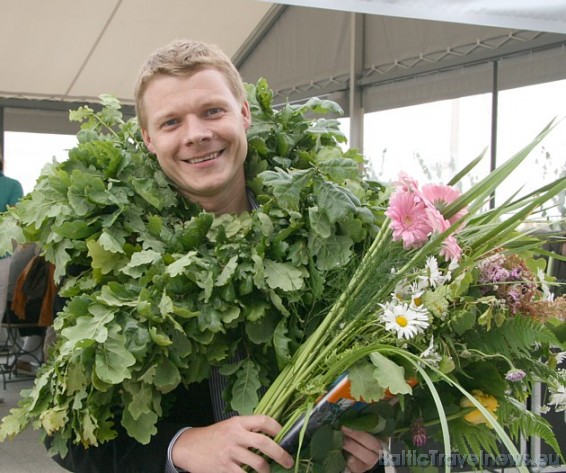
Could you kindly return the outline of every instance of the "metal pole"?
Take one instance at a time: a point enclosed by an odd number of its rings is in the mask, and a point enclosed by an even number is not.
[[[498,60],[494,60],[492,63],[493,69],[492,98],[491,128],[491,143],[490,166],[490,171],[493,171],[497,165],[497,131],[498,109],[498,94],[499,90],[498,83]],[[490,199],[490,208],[495,208],[495,194],[493,193]]]
[[[360,78],[363,70],[364,23],[364,15],[359,13],[351,13],[350,57],[349,115],[350,117],[350,132],[349,147],[358,149],[363,154],[363,127],[364,111],[362,107],[362,96],[361,87],[357,84]]]

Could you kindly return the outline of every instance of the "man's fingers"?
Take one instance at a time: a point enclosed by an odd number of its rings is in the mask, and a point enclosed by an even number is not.
[[[268,416],[260,415],[254,415],[250,416],[241,416],[237,418],[241,423],[243,427],[251,432],[262,432],[267,434],[273,437],[281,430],[282,426],[274,419]]]
[[[365,432],[360,432],[345,428],[342,429],[344,435],[343,450],[348,453],[347,458],[347,466],[352,473],[361,473],[367,471],[377,464],[381,456],[383,445],[381,441],[372,435]]]
[[[346,437],[353,439],[364,447],[370,450],[378,453],[383,450],[383,445],[381,440],[370,434],[366,432],[361,431],[357,431],[344,427],[343,426],[342,431]]]

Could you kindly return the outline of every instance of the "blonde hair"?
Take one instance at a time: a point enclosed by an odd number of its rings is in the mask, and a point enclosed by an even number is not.
[[[144,95],[149,84],[155,77],[162,75],[187,76],[203,68],[214,68],[223,74],[234,96],[242,102],[246,99],[246,93],[242,79],[238,71],[229,58],[217,45],[186,39],[178,39],[157,50],[150,56],[142,67],[137,79],[134,92],[136,113],[141,127],[145,128],[147,124],[144,112]]]

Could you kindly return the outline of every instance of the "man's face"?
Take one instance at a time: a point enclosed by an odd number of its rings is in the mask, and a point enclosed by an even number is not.
[[[158,76],[148,85],[144,97],[144,108],[147,126],[142,131],[144,140],[149,150],[156,155],[159,163],[165,173],[175,184],[181,193],[207,210],[218,213],[230,209],[231,204],[245,196],[245,180],[243,164],[247,153],[246,131],[251,122],[250,110],[247,102],[241,103],[235,98],[222,74],[217,69],[201,69],[188,77]]]

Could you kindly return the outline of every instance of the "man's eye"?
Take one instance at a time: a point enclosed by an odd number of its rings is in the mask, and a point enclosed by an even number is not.
[[[174,125],[178,123],[178,120],[176,119],[168,119],[170,120],[166,120],[163,124],[164,127],[169,127]]]
[[[211,116],[219,114],[223,112],[223,109],[218,107],[212,107],[214,108],[207,109],[206,114],[207,116]]]

